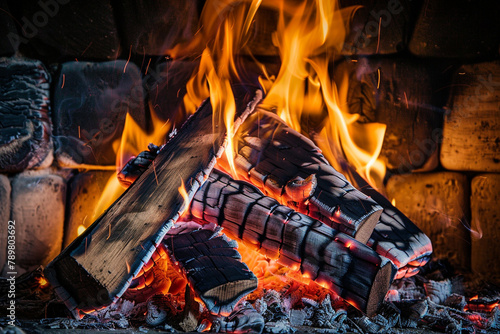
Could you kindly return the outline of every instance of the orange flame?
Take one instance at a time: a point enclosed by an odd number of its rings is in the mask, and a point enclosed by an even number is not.
[[[181,185],[178,189],[179,192],[182,197],[184,202],[183,203],[180,210],[182,214],[188,208],[190,201],[188,193],[187,193],[183,179],[181,177]]]

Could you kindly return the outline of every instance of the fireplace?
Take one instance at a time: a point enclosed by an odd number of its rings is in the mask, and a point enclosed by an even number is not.
[[[393,0],[387,1],[188,1],[184,2],[102,1],[82,4],[67,0],[51,0],[36,2],[1,1],[0,118],[0,267],[7,295],[15,276],[17,297],[0,299],[6,309],[14,299],[18,326],[27,330],[38,328],[118,328],[148,325],[187,331],[252,332],[284,332],[288,330],[381,332],[394,328],[424,327],[439,331],[499,329],[500,271],[494,263],[500,252],[497,199],[500,174],[498,93],[500,78],[499,33],[495,24],[498,5],[461,2]],[[167,190],[179,215],[168,215],[169,227],[150,231],[158,240],[149,246],[139,237],[135,247],[139,256],[115,259],[124,274],[117,293],[108,288],[86,305],[80,303],[88,287],[69,290],[81,274],[76,267],[56,267],[56,281],[41,270],[68,248],[97,254],[91,267],[75,261],[90,274],[108,266],[106,252],[91,250],[98,239],[95,221],[105,221],[121,200],[137,189],[142,189],[120,209],[121,216],[144,208],[153,202]],[[182,161],[165,181],[167,167],[159,163],[175,151],[192,152],[189,157],[211,153],[200,161],[205,174],[190,173],[189,161]],[[325,248],[317,245],[328,237],[337,258],[324,261]],[[115,238],[115,223],[103,224],[102,243]],[[153,226],[148,215],[134,237]],[[216,136],[221,157],[213,142],[204,143],[201,136]],[[203,253],[210,265],[192,262]],[[223,281],[205,288],[209,276]],[[95,283],[108,287],[107,277]],[[271,224],[266,216],[281,217]],[[326,274],[328,265],[337,269]]]

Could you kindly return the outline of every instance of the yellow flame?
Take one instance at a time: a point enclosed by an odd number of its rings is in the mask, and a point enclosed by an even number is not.
[[[264,109],[276,111],[280,117],[296,130],[301,132],[304,119],[312,116],[325,118],[322,114],[326,114],[325,124],[321,131],[315,139],[327,159],[336,167],[338,157],[343,156],[374,186],[380,185],[385,173],[385,165],[378,159],[382,146],[386,125],[376,123],[364,124],[357,122],[359,115],[349,113],[347,105],[347,74],[341,79],[340,90],[337,86],[331,73],[331,66],[342,47],[346,32],[347,19],[356,8],[338,9],[335,1],[313,0],[301,2],[293,11],[282,5],[275,43],[279,48],[282,64],[277,78],[261,78],[262,85],[269,88],[263,104]]]
[[[186,190],[184,182],[182,178],[181,179],[181,185],[178,189],[178,190],[184,201],[182,206],[181,207],[181,211],[184,212],[188,207],[190,202],[188,194]]]
[[[87,228],[83,225],[79,225],[77,229],[77,234],[78,236],[82,234],[86,229]]]
[[[116,162],[116,170],[121,170],[128,160],[148,148],[149,142],[159,146],[164,143],[171,128],[170,123],[162,121],[156,114],[151,106],[151,131],[146,131],[127,113],[125,121],[124,128],[120,142],[115,145],[117,153]],[[109,179],[104,189],[94,210],[92,221],[94,221],[113,203],[122,195],[125,190],[118,181],[117,176],[117,171]]]
[[[40,278],[37,278],[38,283],[41,288],[46,288],[44,287],[48,286],[49,282],[43,277],[38,277]]]

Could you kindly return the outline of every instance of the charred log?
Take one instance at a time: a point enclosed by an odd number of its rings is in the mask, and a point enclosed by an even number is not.
[[[191,287],[204,303],[208,310],[213,313],[229,314],[240,299],[257,288],[257,278],[241,260],[241,256],[237,250],[237,243],[220,234],[221,229],[217,227],[215,231],[208,229],[201,229],[189,232],[172,235],[170,234],[161,242],[168,250],[172,258],[176,262],[186,275]]]
[[[386,294],[395,272],[393,265],[386,259],[381,257],[371,249],[353,238],[290,208],[279,204],[275,199],[266,196],[254,186],[244,181],[235,181],[225,174],[214,169],[207,182],[195,195],[190,210],[193,217],[220,225],[232,236],[244,242],[260,252],[288,267],[298,269],[313,280],[335,292],[362,311],[371,314],[375,312]]]
[[[365,243],[369,238],[380,216],[382,209],[376,202],[352,186],[343,175],[335,170],[324,157],[318,147],[309,139],[289,127],[277,116],[262,110],[251,116],[240,129],[238,148],[239,152],[235,160],[238,177],[255,185],[267,195],[277,199],[281,203],[322,222]],[[220,161],[220,165],[228,169],[227,163]]]

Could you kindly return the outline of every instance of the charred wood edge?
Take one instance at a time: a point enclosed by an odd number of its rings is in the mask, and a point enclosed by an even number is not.
[[[239,300],[257,288],[258,282],[256,277],[245,264],[241,262],[241,256],[237,250],[237,242],[229,239],[221,233],[222,228],[218,227],[214,231],[207,229],[201,229],[182,234],[168,235],[163,239],[162,243],[170,254],[173,263],[177,263],[187,278],[191,286],[210,312],[214,314],[230,314]]]
[[[375,227],[375,229],[368,243],[376,252],[386,257],[394,263],[398,269],[396,276],[397,279],[415,275],[419,272],[419,268],[423,266],[430,260],[432,252],[432,244],[428,236],[423,233],[414,223],[399,210],[393,206],[391,202],[367,183],[352,167],[347,164],[342,164],[347,167],[343,172],[347,174],[353,182],[361,191],[375,200],[384,208],[379,222]],[[404,247],[398,247],[396,243],[403,243]],[[390,234],[383,229],[390,228]]]
[[[270,196],[300,212],[325,223],[363,243],[368,241],[382,212],[383,208],[371,198],[352,186],[346,178],[332,167],[321,153],[320,149],[309,139],[291,128],[277,116],[259,107],[253,117],[259,117],[259,128],[261,123],[265,123],[264,117],[271,123],[275,123],[276,127],[272,127],[272,138],[264,138],[252,137],[257,133],[263,133],[258,129],[253,128],[247,136],[243,136],[240,143],[235,161],[235,166],[240,178],[250,182]],[[293,141],[296,145],[295,149],[291,147],[282,148],[272,143],[282,141],[286,147]],[[297,174],[288,179],[290,171],[286,171],[287,166],[297,170]],[[229,170],[222,159],[219,163],[224,169]],[[304,151],[305,155],[298,155],[297,149]],[[343,192],[347,197],[336,195],[339,191]],[[302,192],[302,196],[297,196],[296,192]],[[255,155],[260,158],[255,161]]]
[[[192,217],[199,220],[219,224],[233,237],[244,242],[256,250],[284,265],[293,269],[298,269],[317,283],[330,289],[368,315],[373,315],[384,298],[392,282],[396,269],[392,263],[378,254],[372,249],[349,236],[292,209],[282,205],[274,199],[266,196],[256,187],[244,181],[235,181],[225,174],[214,169],[206,182],[195,195],[190,208]]]
[[[31,271],[25,273],[16,278],[15,283],[16,291],[16,295],[21,296],[25,293],[32,291],[39,287],[39,281],[43,276],[43,266],[39,266]],[[0,297],[0,300],[6,298],[10,289],[12,281],[4,277],[0,277],[0,296],[6,296],[4,297]]]
[[[87,237],[91,237],[100,227],[101,223],[108,213],[124,198],[129,197],[135,185],[146,178],[145,173],[116,201],[82,234],[78,237],[50,263],[45,270],[46,277],[53,287],[55,292],[62,300],[76,319],[81,319],[85,313],[101,307],[105,307],[117,301],[126,290],[134,278],[148,261],[166,234],[189,204],[184,202],[175,214],[165,220],[153,239],[149,239],[150,246],[140,245],[145,253],[142,257],[131,264],[127,279],[120,284],[118,289],[111,292],[93,276],[79,263],[71,255],[80,248],[86,249]],[[203,184],[223,152],[229,141],[231,136],[226,132],[223,140],[216,152],[211,151],[212,157],[205,168],[185,182],[186,187],[190,187],[187,192],[190,202],[199,187]],[[233,126],[235,132],[245,119],[254,111],[257,104],[261,101],[263,96],[262,91],[255,89],[255,95],[235,121]],[[211,105],[208,99],[202,103],[197,112],[186,121],[184,127],[193,122],[196,116],[205,105]],[[66,276],[72,274],[75,279],[79,272],[78,280],[86,281],[82,283],[74,282]],[[80,300],[76,295],[80,289],[81,297],[85,296],[86,300]],[[175,138],[180,137],[181,129],[178,134],[171,139],[169,143],[175,142]],[[123,259],[113,259],[118,262]]]

